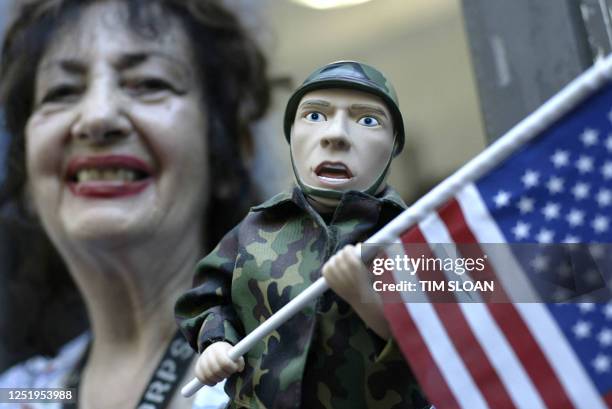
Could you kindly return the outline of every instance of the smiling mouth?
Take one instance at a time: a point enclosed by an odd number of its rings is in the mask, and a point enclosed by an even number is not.
[[[141,192],[152,180],[152,169],[143,161],[133,156],[121,155],[108,155],[104,156],[79,157],[70,161],[66,174],[66,178],[71,191],[78,196],[102,198],[110,198],[135,194]]]
[[[93,181],[108,181],[127,182],[131,182],[145,179],[149,176],[147,173],[127,168],[85,168],[78,171],[68,179],[71,182],[75,182],[79,183]]]
[[[324,182],[334,184],[343,183],[353,178],[353,174],[348,166],[341,162],[331,162],[325,161],[318,165],[314,171],[318,178]]]

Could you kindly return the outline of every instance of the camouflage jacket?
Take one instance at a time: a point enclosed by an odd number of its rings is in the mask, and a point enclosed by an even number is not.
[[[201,352],[213,342],[224,341],[234,344],[255,328],[320,277],[320,269],[326,260],[344,245],[365,240],[404,209],[406,205],[390,187],[378,198],[357,192],[347,192],[334,213],[327,222],[311,207],[300,190],[296,188],[291,192],[282,193],[252,209],[243,221],[224,237],[213,252],[199,262],[193,288],[179,299],[175,308],[179,324],[192,346]],[[229,378],[226,387],[234,408],[382,409],[421,408],[426,406],[413,376],[394,341],[384,341],[369,329],[349,305],[331,291],[327,292],[261,341],[244,356],[246,365],[244,371]]]

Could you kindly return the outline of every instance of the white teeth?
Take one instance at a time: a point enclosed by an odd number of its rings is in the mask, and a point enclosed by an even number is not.
[[[76,175],[76,179],[78,182],[97,181],[112,181],[131,182],[136,180],[136,173],[129,169],[83,169],[78,171]]]
[[[130,181],[130,182],[135,180],[136,178],[136,174],[132,171],[127,170],[123,169],[119,169],[121,170],[118,170],[119,179],[121,180]]]
[[[341,184],[346,182],[350,180],[350,178],[332,178],[323,176],[319,176],[320,179],[328,183],[333,184]]]

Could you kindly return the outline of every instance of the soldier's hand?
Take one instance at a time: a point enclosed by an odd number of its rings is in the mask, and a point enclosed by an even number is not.
[[[356,246],[348,245],[331,257],[322,269],[322,273],[331,289],[338,295],[349,303],[365,324],[382,338],[388,340],[391,336],[391,332],[387,322],[384,318],[381,300],[372,288],[369,275],[369,271],[360,258],[360,243]]]
[[[339,251],[326,262],[322,269],[322,273],[331,289],[337,294],[351,305],[361,301],[364,296],[367,296],[370,289],[370,284],[368,274],[368,270],[362,262],[360,258],[360,244],[356,246],[352,245],[347,245]]]
[[[205,349],[202,354],[198,357],[195,368],[195,375],[204,385],[213,386],[217,383],[227,378],[236,372],[241,372],[244,368],[244,360],[241,356],[238,361],[234,361],[227,355],[232,345],[226,342],[215,342]]]

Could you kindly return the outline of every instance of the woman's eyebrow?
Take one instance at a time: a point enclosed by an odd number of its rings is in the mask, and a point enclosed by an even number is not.
[[[45,63],[40,67],[40,71],[47,71],[59,67],[63,71],[73,74],[84,74],[87,69],[85,63],[79,60],[70,58],[66,58],[64,59],[58,59],[49,61]]]
[[[183,69],[187,70],[187,64],[181,59],[163,52],[155,50],[147,50],[147,51],[128,53],[123,54],[119,56],[114,64],[115,67],[120,70],[129,69],[142,64],[151,59],[151,57],[158,58],[171,62],[174,66],[179,66]]]
[[[123,54],[118,57],[116,61],[113,65],[120,70],[129,69],[137,66],[145,62],[148,58],[150,53],[139,52],[135,53]]]
[[[147,63],[149,61],[157,59],[165,61],[164,67],[165,66],[178,78],[188,79],[189,78],[195,78],[193,70],[181,58],[156,50],[148,50],[139,52],[125,53],[119,56],[113,64],[118,71],[124,71],[136,68]]]
[[[144,63],[152,57],[160,58],[165,60],[171,62],[174,67],[178,67],[186,73],[190,71],[185,63],[180,59],[162,52],[156,51],[148,51],[144,52],[127,53],[120,55],[113,64],[117,70],[125,70],[136,67]],[[40,70],[43,71],[59,68],[63,71],[73,74],[84,74],[87,70],[87,62],[74,58],[61,58],[48,61],[41,65]]]
[[[350,109],[354,111],[369,111],[374,112],[386,118],[388,118],[387,114],[379,107],[374,105],[366,104],[355,104],[351,105]]]

